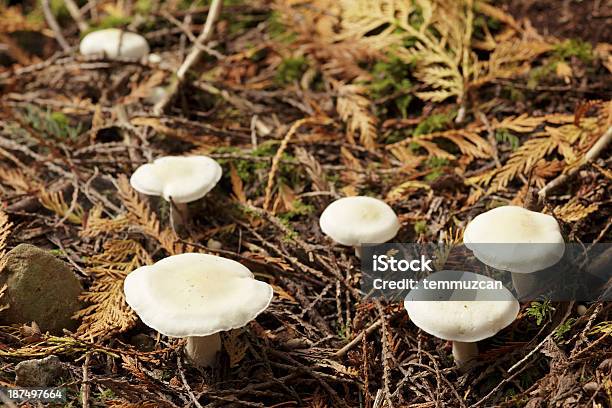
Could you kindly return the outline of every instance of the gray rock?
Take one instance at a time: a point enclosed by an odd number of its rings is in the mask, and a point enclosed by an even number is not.
[[[61,335],[63,328],[74,330],[77,322],[71,318],[81,307],[78,297],[83,289],[78,279],[69,266],[48,252],[28,244],[21,244],[7,253],[5,269],[0,274],[0,288],[6,283],[8,287],[2,299],[3,304],[8,303],[10,307],[6,310],[0,312],[0,324],[23,324],[35,321],[43,333],[47,331]]]
[[[46,387],[51,386],[62,376],[67,373],[61,362],[57,356],[52,355],[42,359],[36,359],[24,361],[17,364],[15,368],[16,376],[16,385],[22,387]]]

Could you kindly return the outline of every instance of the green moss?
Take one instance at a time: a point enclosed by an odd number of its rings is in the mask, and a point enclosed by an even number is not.
[[[131,23],[132,19],[131,17],[123,16],[115,16],[110,15],[103,17],[97,26],[96,29],[116,28],[121,27],[127,26]]]
[[[153,4],[151,0],[137,0],[134,7],[136,12],[142,14],[146,14],[150,13],[153,9]]]
[[[447,128],[457,114],[454,110],[448,113],[438,114],[434,114],[429,116],[418,124],[413,133],[416,136],[442,130]]]
[[[71,123],[69,118],[61,112],[55,112],[45,111],[33,106],[27,106],[22,115],[24,120],[33,128],[50,137],[60,140],[68,139],[73,140],[77,139],[82,130],[82,126],[79,122],[75,127]]]
[[[279,216],[279,218],[289,221],[294,218],[300,216],[311,214],[315,211],[314,206],[305,203],[299,199],[297,199],[292,202],[293,210],[286,212]]]
[[[576,57],[585,63],[589,63],[593,60],[594,56],[593,50],[591,44],[580,39],[568,39],[559,44],[554,47],[553,52],[554,57],[559,60],[567,60],[572,57]]]
[[[578,39],[568,39],[557,45],[553,48],[551,56],[545,64],[541,66],[533,68],[530,72],[528,78],[527,85],[529,89],[535,89],[539,83],[550,77],[556,76],[556,69],[559,62],[568,62],[574,56],[586,64],[591,63],[594,58],[594,53],[591,44]]]
[[[268,17],[268,32],[271,38],[277,41],[284,43],[290,43],[294,42],[296,38],[296,34],[288,27],[283,24],[280,13],[274,10]]]
[[[53,14],[55,16],[59,19],[69,18],[71,16],[70,15],[64,1],[62,0],[51,0],[50,3],[50,7]]]
[[[110,400],[116,397],[115,393],[110,389],[104,389],[99,392],[95,397],[97,399],[101,402],[106,402],[104,401]]]
[[[575,318],[568,318],[563,324],[559,325],[555,332],[553,336],[556,341],[560,341],[564,339],[565,335],[570,331],[573,324],[576,320]]]
[[[408,79],[409,65],[396,57],[390,57],[389,60],[376,62],[372,68],[372,79],[367,85],[372,98],[377,99],[392,94],[399,93],[400,95],[393,99],[393,103],[398,112],[405,118],[408,114],[407,110],[412,98],[412,94],[401,94],[412,88],[412,82]]]
[[[428,230],[426,221],[422,220],[418,221],[414,224],[414,230],[416,234],[423,234],[427,233]]]
[[[297,57],[293,58],[287,58],[282,61],[277,70],[275,77],[275,83],[280,86],[280,85],[289,84],[299,80],[306,71],[308,67],[308,63],[304,57]]]
[[[551,304],[549,300],[546,300],[542,302],[532,302],[530,306],[526,309],[527,315],[536,319],[536,323],[538,326],[541,325],[544,320],[550,319],[552,313],[555,309]]]
[[[519,147],[520,141],[518,137],[510,132],[507,128],[500,128],[495,131],[495,138],[498,143],[502,143],[509,144],[511,149],[514,151]]]

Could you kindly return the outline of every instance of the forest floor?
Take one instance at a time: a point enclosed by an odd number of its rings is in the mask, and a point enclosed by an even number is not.
[[[365,298],[360,290],[360,265],[352,250],[335,244],[319,230],[318,217],[331,200],[348,195],[371,195],[385,200],[399,215],[402,226],[395,242],[461,242],[461,233],[473,216],[506,203],[537,209],[557,217],[567,241],[584,244],[612,242],[610,146],[591,152],[612,136],[612,5],[603,0],[414,1],[368,0],[226,1],[207,41],[198,41],[210,8],[207,2],[136,0],[45,1],[0,2],[0,248],[6,252],[23,242],[47,249],[70,265],[85,289],[74,329],[54,334],[42,333],[34,323],[0,326],[0,387],[15,386],[15,365],[25,360],[56,354],[66,371],[53,385],[68,389],[68,407],[421,407],[612,407],[612,306],[605,302],[535,302],[522,304],[517,320],[492,338],[478,343],[481,353],[476,368],[464,373],[454,366],[449,343],[432,337],[412,324],[402,304]],[[197,370],[182,358],[182,340],[162,336],[139,321],[124,299],[122,281],[134,268],[182,252],[207,252],[240,261],[275,289],[272,305],[245,328],[223,333],[223,350],[214,370]],[[160,156],[206,154],[223,165],[222,181],[201,201],[190,209],[193,219],[187,234],[179,235],[170,227],[168,202],[142,198],[127,183],[135,168]],[[79,39],[90,30],[117,26],[144,35],[157,59],[116,59],[78,54]],[[176,72],[192,50],[200,50],[200,58],[178,82]]]

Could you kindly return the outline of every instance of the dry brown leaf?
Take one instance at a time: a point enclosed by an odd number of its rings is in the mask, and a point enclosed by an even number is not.
[[[235,166],[233,163],[230,163],[230,176],[233,194],[234,198],[238,200],[241,204],[245,204],[247,200],[244,190],[243,182],[239,175]]]

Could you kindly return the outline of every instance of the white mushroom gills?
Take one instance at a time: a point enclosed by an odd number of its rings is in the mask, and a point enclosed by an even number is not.
[[[124,283],[124,290],[127,302],[146,325],[167,336],[187,338],[185,353],[194,364],[200,367],[209,367],[214,364],[217,351],[221,350],[220,332],[245,326],[270,305],[274,290],[267,283],[256,280],[251,272],[241,264],[232,260],[212,255],[195,253],[186,253],[165,258],[152,265],[138,268],[127,276]]]
[[[395,237],[400,227],[399,219],[391,207],[383,201],[375,198],[364,196],[354,196],[339,199],[331,203],[322,213],[320,219],[320,227],[322,231],[336,242],[340,244],[354,247],[356,256],[361,258],[361,245],[365,243],[384,243]]]
[[[514,286],[520,296],[527,294],[537,286],[537,277],[533,276],[521,276],[521,274],[530,274],[547,268],[557,263],[563,256],[565,249],[565,243],[558,223],[554,217],[517,206],[501,206],[476,216],[467,226],[464,233],[464,245],[474,252],[475,257],[485,264],[494,268],[511,272]]]
[[[139,34],[125,31],[115,28],[110,28],[94,31],[88,34],[81,40],[79,49],[81,54],[88,55],[104,53],[107,58],[117,58],[121,57],[136,58],[141,58],[147,56],[149,52],[149,46],[145,38]]]
[[[157,159],[152,163],[148,163],[141,166],[133,173],[130,179],[131,186],[137,191],[143,194],[153,196],[160,196],[171,203],[171,219],[173,227],[178,231],[182,229],[189,218],[188,203],[196,201],[208,194],[220,180],[222,173],[222,167],[213,159],[206,156],[165,156]]]
[[[477,342],[493,336],[513,322],[518,314],[520,307],[518,302],[508,290],[504,288],[500,293],[498,300],[478,300],[478,293],[473,301],[455,300],[439,301],[433,300],[410,300],[410,292],[404,302],[404,306],[412,322],[424,331],[443,340],[452,341],[453,357],[458,367],[464,368],[478,356]],[[465,272],[466,279],[475,280],[494,281],[486,276]],[[430,294],[432,299],[436,298],[435,294]]]

